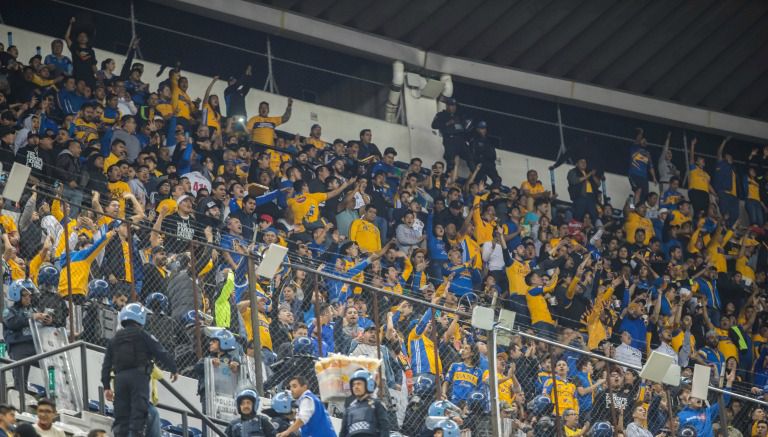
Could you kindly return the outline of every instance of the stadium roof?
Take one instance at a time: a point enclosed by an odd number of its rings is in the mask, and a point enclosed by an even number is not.
[[[446,72],[470,78],[473,68],[487,68],[488,83],[501,79],[503,71],[492,72],[493,67],[535,74],[541,83],[528,87],[535,91],[553,89],[552,77],[564,83],[589,86],[582,93],[597,94],[596,88],[620,91],[622,95],[646,97],[669,105],[670,113],[682,110],[678,105],[703,110],[700,117],[689,114],[677,118],[679,122],[706,125],[713,112],[738,116],[742,121],[753,119],[760,129],[745,129],[750,135],[765,138],[768,115],[768,2],[704,0],[627,1],[601,0],[256,0],[226,2],[226,6],[215,12],[217,0],[208,0],[197,10],[221,18],[230,13],[242,25],[246,20],[260,22],[261,28],[285,34],[301,33],[304,38],[331,41],[329,45],[344,46],[344,41],[334,42],[329,23],[347,42],[348,49],[364,51],[434,71]],[[253,15],[241,13],[234,4],[261,6]],[[190,6],[201,5],[202,0],[170,0],[171,4]],[[573,97],[579,92],[563,87],[560,97]],[[647,107],[641,111],[629,108],[630,112],[658,114],[658,109]],[[372,43],[366,36],[380,36]],[[711,128],[728,129],[715,123]],[[527,86],[509,84],[522,90]]]
[[[768,2],[701,0],[632,1],[598,0],[418,0],[253,0],[258,2],[405,42],[425,50],[576,80],[751,117],[768,119]]]

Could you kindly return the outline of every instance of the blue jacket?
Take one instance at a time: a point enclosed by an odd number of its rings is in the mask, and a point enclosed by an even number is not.
[[[310,391],[306,391],[299,399],[299,404],[303,399],[308,398],[312,400],[314,404],[314,413],[311,417],[308,423],[305,424],[300,428],[302,437],[335,437],[337,436],[327,411],[318,397]]]
[[[719,415],[719,406],[717,402],[706,408],[698,409],[694,409],[687,407],[682,410],[678,413],[678,418],[680,423],[679,427],[690,426],[695,428],[697,432],[697,437],[713,437],[712,425]],[[730,401],[730,395],[725,394],[723,399],[726,404]]]
[[[31,306],[25,308],[15,303],[14,305],[6,308],[3,313],[4,339],[9,346],[26,342],[33,343],[29,321],[34,310]]]

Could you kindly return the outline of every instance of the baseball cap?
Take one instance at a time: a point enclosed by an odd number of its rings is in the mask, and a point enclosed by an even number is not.
[[[187,195],[181,195],[177,200],[177,205],[181,204],[182,202],[186,200],[190,200],[192,203],[194,200],[191,196]]]
[[[476,126],[478,129],[481,128],[487,128],[487,123],[484,121],[479,121]]]
[[[663,208],[659,209],[658,213],[661,214],[665,213],[669,213],[669,209],[667,208]]]
[[[259,221],[263,221],[267,222],[271,224],[275,221],[274,220],[272,216],[268,214],[261,214],[259,217]]]
[[[447,105],[456,105],[456,100],[453,98],[449,97],[444,99],[444,103]]]

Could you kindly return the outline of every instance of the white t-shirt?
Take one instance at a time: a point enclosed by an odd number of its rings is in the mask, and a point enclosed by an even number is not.
[[[35,422],[34,427],[40,437],[67,437],[63,430],[60,429],[55,426],[51,426],[50,430],[44,430],[37,425]]]

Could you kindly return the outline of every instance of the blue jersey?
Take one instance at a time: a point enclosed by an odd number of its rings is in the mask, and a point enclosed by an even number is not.
[[[629,171],[629,175],[643,178],[647,178],[649,170],[652,166],[652,159],[649,151],[644,147],[634,145],[631,149],[631,154]]]
[[[482,381],[482,376],[483,370],[478,366],[471,367],[462,362],[452,364],[446,375],[446,381],[451,384],[451,401],[456,404],[461,401],[467,400],[470,394],[479,387]]]

